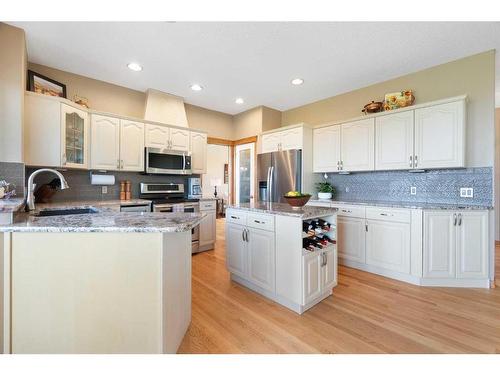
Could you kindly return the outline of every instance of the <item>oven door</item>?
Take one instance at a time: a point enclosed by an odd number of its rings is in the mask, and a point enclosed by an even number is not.
[[[153,148],[147,147],[145,150],[145,172],[155,174],[182,174],[184,175],[192,173],[191,166],[191,157],[189,153],[158,148]]]

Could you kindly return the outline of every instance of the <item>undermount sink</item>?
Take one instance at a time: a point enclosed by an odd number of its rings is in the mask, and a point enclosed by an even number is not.
[[[93,208],[74,208],[72,209],[64,209],[44,210],[40,211],[36,216],[42,217],[49,216],[72,215],[81,214],[92,214],[100,212],[97,209]]]

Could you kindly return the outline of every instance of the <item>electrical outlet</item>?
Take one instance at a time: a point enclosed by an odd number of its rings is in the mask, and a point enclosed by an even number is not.
[[[345,187],[345,191],[347,194],[350,190],[349,187]]]
[[[417,194],[416,187],[412,186],[410,189],[410,193],[411,195],[415,195]]]
[[[102,194],[107,194],[108,192],[108,187],[106,186],[101,186],[101,190]]]
[[[473,188],[460,188],[460,197],[469,198],[473,198],[474,194],[473,192]]]

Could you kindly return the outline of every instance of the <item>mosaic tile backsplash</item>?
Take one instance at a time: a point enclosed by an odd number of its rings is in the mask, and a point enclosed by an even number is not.
[[[493,168],[489,167],[479,168],[432,170],[420,173],[412,173],[405,171],[386,171],[362,172],[345,175],[329,174],[328,179],[336,189],[335,199],[347,201],[367,201],[410,202],[478,205],[493,206]],[[460,187],[474,188],[474,198],[460,198]],[[410,195],[411,186],[416,187],[416,195]],[[322,180],[322,175],[317,174],[317,181]]]
[[[70,200],[102,200],[119,199],[120,186],[119,181],[123,180],[127,180],[131,181],[132,193],[132,198],[139,198],[139,185],[141,182],[150,183],[180,183],[185,185],[185,190],[187,195],[187,180],[188,176],[160,175],[146,175],[136,172],[108,172],[107,174],[115,176],[115,185],[109,185],[107,194],[101,194],[101,185],[90,185],[90,172],[85,170],[67,170],[61,172],[67,181],[70,188],[63,190],[58,190],[52,198],[52,202],[58,202]],[[38,175],[35,179],[35,183],[39,186],[43,184],[51,182],[56,176],[52,174],[45,173]],[[26,180],[30,174],[38,168],[26,168]],[[200,177],[197,175],[192,175],[192,177]],[[97,171],[96,174],[101,174]]]
[[[12,184],[16,191],[16,196],[21,198],[24,197],[24,193],[25,181],[24,183],[25,175],[25,167],[23,163],[7,162],[0,162],[0,180],[5,179],[8,183]]]

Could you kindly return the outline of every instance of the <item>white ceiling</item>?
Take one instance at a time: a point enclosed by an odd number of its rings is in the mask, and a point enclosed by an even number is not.
[[[18,22],[13,24],[26,30],[29,61],[143,91],[152,88],[184,97],[188,103],[232,114],[263,104],[281,111],[466,56],[492,49],[500,50],[500,22],[484,22],[454,23],[450,22],[394,23],[359,22],[355,23],[271,22],[222,23],[142,22],[133,23],[115,22],[92,23],[76,22]],[[145,69],[141,72],[132,72],[125,66],[132,61],[139,62]],[[302,86],[291,86],[290,80],[298,76],[306,80]],[[500,86],[500,59],[496,59],[497,91]],[[193,83],[200,83],[205,89],[195,93],[189,86]],[[234,103],[236,97],[242,97],[246,101],[242,106]]]

